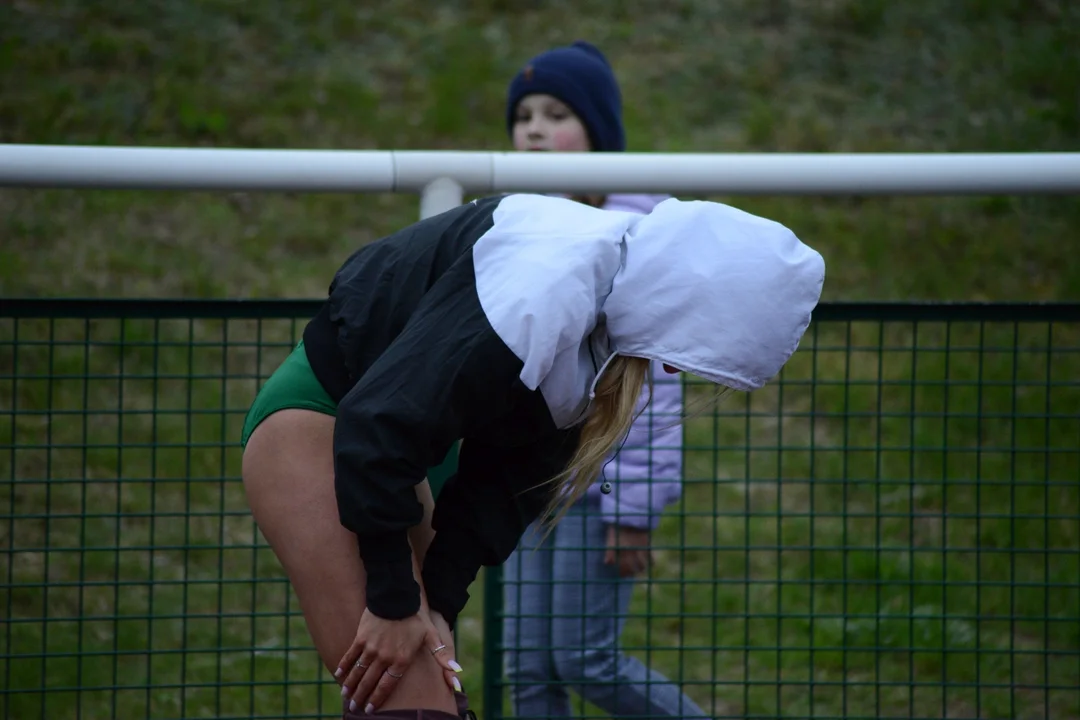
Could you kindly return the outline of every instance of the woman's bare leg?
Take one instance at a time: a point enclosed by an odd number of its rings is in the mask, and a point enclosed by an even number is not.
[[[310,634],[324,665],[331,673],[351,645],[364,608],[366,578],[354,535],[340,524],[335,496],[332,448],[334,418],[312,411],[292,409],[276,412],[261,423],[250,438],[244,454],[242,474],[249,505],[259,527],[284,568],[299,601]],[[382,709],[409,708],[456,712],[455,700],[439,664],[426,648],[422,648]],[[409,536],[422,558],[433,535],[430,524],[434,504],[430,488],[426,482],[418,489],[418,496],[425,505],[425,522]],[[414,574],[419,581],[419,563],[414,555]]]

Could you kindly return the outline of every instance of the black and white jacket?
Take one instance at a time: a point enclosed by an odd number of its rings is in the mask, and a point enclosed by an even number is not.
[[[717,203],[665,200],[648,215],[599,210],[565,199],[530,194],[483,198],[407,227],[356,251],[335,274],[325,306],[304,330],[305,348],[315,374],[339,406],[334,441],[337,498],[341,524],[356,534],[368,577],[367,602],[372,613],[387,618],[404,618],[419,610],[419,589],[413,579],[407,530],[423,520],[414,486],[462,439],[458,470],[442,490],[433,516],[435,535],[421,571],[430,606],[453,624],[481,567],[503,563],[551,496],[548,481],[565,467],[574,450],[597,376],[616,353],[649,358],[737,389],[753,390],[771,378],[794,352],[820,295],[824,270],[822,258],[781,225]]]

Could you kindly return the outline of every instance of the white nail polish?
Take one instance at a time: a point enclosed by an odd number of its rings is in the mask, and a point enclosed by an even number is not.
[[[452,677],[452,683],[454,687],[457,692],[462,692],[462,687],[457,677]]]

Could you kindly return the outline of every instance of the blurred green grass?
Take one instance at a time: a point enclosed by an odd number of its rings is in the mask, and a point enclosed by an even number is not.
[[[821,328],[774,387],[690,424],[686,500],[661,526],[654,583],[640,587],[625,644],[669,675],[683,678],[691,695],[721,716],[1078,717],[1077,691],[1040,691],[1039,684],[1078,684],[1077,427],[1075,353],[1047,353],[1046,328],[978,328],[867,326]],[[392,4],[148,0],[122,4],[22,0],[0,5],[0,138],[5,142],[292,148],[506,149],[502,93],[520,62],[551,44],[587,37],[605,49],[622,81],[630,148],[642,151],[1075,151],[1080,139],[1080,9],[1065,0],[910,0],[735,0],[728,2],[399,2]],[[72,346],[28,346],[0,354],[0,403],[16,411],[0,416],[0,467],[12,475],[4,505],[6,544],[5,716],[23,718],[79,710],[84,717],[247,717],[333,713],[335,694],[327,687],[275,562],[246,519],[236,444],[244,406],[295,336],[296,325],[167,321],[126,323],[122,347],[113,321],[4,322],[0,339],[71,339]],[[352,249],[417,217],[412,196],[6,190],[0,191],[0,293],[6,296],[311,298],[322,294],[334,267]],[[1076,197],[718,198],[783,221],[824,254],[830,270],[824,300],[1049,300],[1077,298],[1080,268],[1073,260],[1080,214]],[[459,640],[467,690],[479,702],[481,593],[478,585]],[[1052,345],[1076,350],[1080,337],[1074,326],[1056,326]]]

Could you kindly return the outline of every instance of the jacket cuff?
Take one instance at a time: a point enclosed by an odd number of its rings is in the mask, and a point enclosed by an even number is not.
[[[645,512],[641,513],[616,513],[606,514],[603,518],[603,522],[608,525],[640,529],[654,530],[658,527],[660,519],[660,515],[650,512]]]
[[[636,506],[625,500],[603,498],[609,501],[602,503],[601,516],[602,520],[605,524],[639,529],[647,529],[654,530],[659,524],[662,510],[658,512],[656,508]]]
[[[405,530],[358,536],[359,551],[367,577],[366,590],[366,604],[371,613],[383,619],[396,620],[404,619],[418,613],[421,607],[421,597],[420,588],[413,575],[412,550]]]

